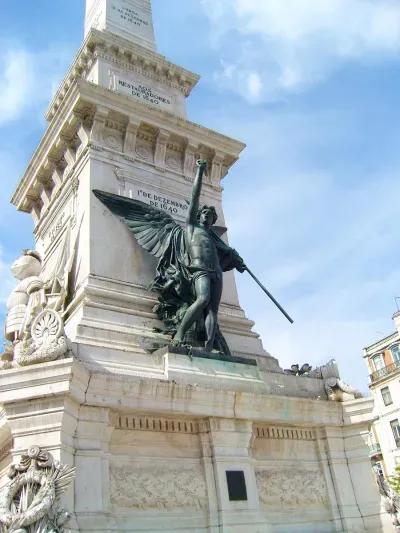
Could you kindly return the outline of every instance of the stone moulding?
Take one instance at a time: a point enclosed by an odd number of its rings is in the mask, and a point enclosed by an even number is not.
[[[68,132],[69,137],[79,134],[85,138],[84,145],[95,145],[102,149],[97,140],[93,138],[93,134],[85,135],[82,130],[88,129],[84,118],[93,118],[94,107],[99,106],[107,109],[111,106],[117,105],[121,114],[146,123],[158,124],[162,120],[166,129],[172,134],[185,139],[190,138],[190,142],[224,154],[224,167],[227,171],[236,162],[241,151],[245,148],[244,144],[163,110],[136,101],[130,97],[94,84],[79,77],[72,82],[57,114],[45,134],[12,198],[12,202],[20,211],[31,212],[34,200],[39,198],[42,187],[39,179],[39,175],[48,173],[45,167],[49,159],[49,152],[55,149],[54,136],[55,129],[59,131],[57,143],[62,147]],[[74,155],[76,165],[84,151],[83,148]],[[63,184],[67,183],[68,179],[63,179]],[[225,170],[221,178],[226,175]],[[209,183],[214,187],[218,185]]]
[[[11,439],[3,445],[0,449],[0,462],[1,462],[7,458],[10,454],[11,450],[13,447],[14,443],[13,439]]]
[[[302,440],[315,440],[316,436],[315,432],[309,429],[290,427],[291,428],[277,427],[255,426],[255,433],[256,437],[270,439],[279,439]]]
[[[104,31],[100,31],[92,28],[77,54],[73,63],[61,84],[46,112],[45,118],[49,121],[53,117],[57,108],[62,101],[72,81],[84,73],[88,71],[88,67],[84,68],[82,62],[92,61],[99,56],[105,56],[121,63],[123,67],[139,72],[162,83],[175,87],[188,96],[200,78],[200,76],[168,61],[165,57],[138,44]],[[165,75],[172,69],[174,82]],[[142,62],[136,65],[133,63],[141,57],[149,62]]]
[[[59,496],[64,492],[75,477],[75,469],[69,466],[62,465],[57,461],[55,461],[50,453],[41,449],[37,446],[31,446],[26,453],[22,455],[20,463],[12,465],[7,475],[11,480],[2,491],[0,497],[0,521],[2,533],[63,533],[65,525],[69,518],[69,514],[65,511],[57,512],[56,506]]]
[[[194,420],[182,419],[156,418],[136,415],[126,416],[120,416],[116,414],[112,414],[111,421],[116,429],[145,431],[166,432],[176,433],[197,434],[199,430],[197,421]]]

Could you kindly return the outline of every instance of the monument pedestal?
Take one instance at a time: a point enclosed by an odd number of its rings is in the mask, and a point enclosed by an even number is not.
[[[188,383],[89,372],[84,364],[71,358],[59,361],[7,371],[0,381],[0,399],[3,415],[2,437],[12,443],[11,453],[2,459],[3,471],[13,458],[34,444],[43,447],[64,463],[76,465],[76,479],[73,487],[64,495],[63,504],[72,512],[71,531],[91,533],[163,531],[174,532],[182,531],[238,533],[243,532],[333,532],[392,531],[388,515],[381,514],[380,500],[365,451],[372,406],[371,398],[342,403],[273,396],[268,394],[194,386]],[[227,472],[240,472],[245,485],[245,500],[234,501],[227,480]]]
[[[50,124],[11,200],[19,210],[33,215],[36,246],[29,259],[40,272],[32,291],[18,287],[13,292],[11,316],[24,319],[18,327],[11,326],[14,342],[0,362],[0,483],[10,488],[29,478],[28,463],[50,476],[69,464],[76,468],[75,479],[59,503],[72,514],[68,527],[72,533],[183,533],[352,533],[393,531],[389,517],[383,510],[368,458],[367,443],[373,405],[370,397],[339,403],[344,389],[332,364],[305,378],[286,374],[265,348],[239,303],[233,271],[224,273],[224,286],[217,321],[233,357],[168,346],[172,337],[155,332],[164,328],[154,311],[158,296],[147,289],[156,272],[157,261],[138,245],[127,226],[95,197],[93,189],[138,201],[170,214],[176,227],[185,225],[198,159],[207,161],[208,173],[204,178],[200,203],[215,206],[225,251],[228,244],[222,201],[222,181],[244,148],[243,143],[188,121],[185,100],[200,77],[166,60],[156,50],[149,0],[87,0],[85,40],[45,115]],[[8,528],[18,513],[8,499],[0,498],[0,523]],[[60,490],[50,499],[52,509],[27,525],[29,533],[36,533],[39,520],[52,520]],[[18,267],[19,281],[33,275]],[[21,460],[21,471],[8,468]]]

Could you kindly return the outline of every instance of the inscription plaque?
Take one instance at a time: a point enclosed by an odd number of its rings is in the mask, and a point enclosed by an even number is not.
[[[247,492],[244,473],[243,471],[226,471],[227,484],[228,488],[229,500],[232,501],[247,501]]]
[[[113,0],[111,3],[108,17],[110,21],[132,34],[138,35],[150,40],[153,41],[153,35],[151,14],[137,8],[132,4],[124,0]]]
[[[115,76],[114,87],[115,91],[121,92],[144,102],[169,111],[172,111],[172,102],[170,97],[147,85],[130,81],[119,76]]]
[[[174,198],[170,196],[138,187],[139,188],[129,188],[124,195],[131,198],[141,201],[163,211],[167,211],[169,213],[175,218],[186,218],[187,214],[188,206],[187,202],[183,199]]]

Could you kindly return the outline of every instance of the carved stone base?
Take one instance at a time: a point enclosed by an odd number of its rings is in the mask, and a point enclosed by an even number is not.
[[[261,380],[257,362],[253,359],[233,356],[217,353],[210,353],[197,349],[180,346],[169,345],[156,351],[153,355],[164,359],[166,375],[169,381],[180,382],[192,385],[227,390],[238,390],[252,392],[266,392],[266,384]]]
[[[56,481],[56,495],[65,485],[48,461],[50,454],[63,465],[73,465],[76,469],[75,481],[61,497],[59,509],[67,509],[72,514],[66,528],[73,533],[108,533],[169,532],[218,533],[301,532],[306,533],[361,532],[388,533],[393,531],[390,518],[380,507],[380,498],[373,481],[366,445],[374,400],[367,398],[342,403],[287,397],[286,390],[298,383],[306,392],[309,383],[324,384],[324,380],[272,374],[277,386],[285,392],[285,397],[270,393],[272,383],[262,383],[267,390],[259,392],[261,372],[256,365],[217,360],[177,353],[175,349],[163,349],[167,378],[152,379],[88,370],[87,365],[73,358],[12,369],[3,373],[0,384],[1,423],[0,448],[7,450],[0,459],[0,467],[4,473],[13,461],[19,467],[17,478],[24,485],[30,478],[28,456],[33,467],[41,471],[40,481],[47,490]],[[227,473],[241,473],[246,486],[246,499],[237,501],[230,498]],[[1,500],[0,519],[8,522],[14,513],[10,498],[18,488],[15,483],[5,491],[6,499]],[[24,525],[30,510],[40,511],[40,498],[21,509]],[[58,524],[53,533],[59,533],[66,515],[59,516],[57,509],[48,519]],[[31,531],[29,524],[25,533],[42,533],[43,529]],[[36,445],[43,450],[38,456]]]
[[[197,348],[193,348],[185,346],[175,346],[171,344],[161,349],[157,353],[164,354],[169,353],[173,354],[186,355],[192,358],[198,358],[229,362],[239,364],[243,364],[253,366],[257,366],[257,361],[253,359],[235,356],[232,356],[217,352],[208,352],[201,350]]]

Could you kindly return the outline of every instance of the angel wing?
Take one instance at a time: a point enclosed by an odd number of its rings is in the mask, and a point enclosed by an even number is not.
[[[92,190],[95,195],[112,213],[122,219],[129,228],[141,246],[154,256],[160,258],[163,254],[168,244],[170,235],[175,228],[181,229],[179,225],[173,219],[170,214],[150,206],[140,201],[114,194],[98,190]]]

